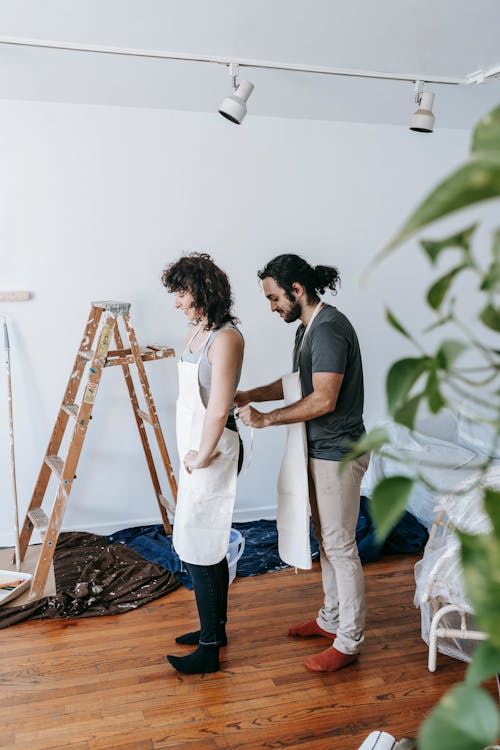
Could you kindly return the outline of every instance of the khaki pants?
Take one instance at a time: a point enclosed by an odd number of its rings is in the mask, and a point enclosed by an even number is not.
[[[338,650],[346,654],[357,654],[364,639],[363,633],[366,615],[364,589],[364,578],[355,538],[355,534],[360,505],[360,484],[369,462],[369,454],[365,454],[345,467],[341,475],[338,461],[309,458],[309,492],[314,534],[319,544],[322,580],[324,595],[324,605],[318,613],[317,622],[321,628],[336,635],[333,645]]]

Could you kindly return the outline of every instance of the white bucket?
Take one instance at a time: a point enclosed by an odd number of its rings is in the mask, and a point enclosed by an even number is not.
[[[245,539],[239,531],[231,527],[230,534],[229,548],[228,551],[227,556],[229,571],[229,584],[232,583],[236,575],[237,564],[243,553],[245,545]]]

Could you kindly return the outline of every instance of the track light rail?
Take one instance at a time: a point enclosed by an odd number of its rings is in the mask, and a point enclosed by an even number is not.
[[[225,65],[235,64],[245,68],[282,70],[325,75],[390,80],[431,83],[447,85],[466,85],[483,83],[499,74],[500,65],[485,71],[477,71],[463,78],[437,75],[422,75],[422,73],[397,73],[393,72],[310,65],[220,56],[211,56],[186,53],[95,45],[72,42],[30,38],[6,37],[0,36],[0,45],[40,48],[101,54],[154,59],[169,59]]]

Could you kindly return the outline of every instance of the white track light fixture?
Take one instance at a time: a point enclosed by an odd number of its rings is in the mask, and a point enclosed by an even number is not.
[[[233,94],[225,98],[220,106],[219,111],[220,114],[235,124],[241,124],[247,112],[246,102],[251,94],[254,88],[253,84],[247,80],[241,80],[238,84],[238,65],[230,62],[229,67],[229,74],[232,78],[233,82]]]
[[[410,119],[409,129],[414,131],[428,133],[433,133],[435,119],[432,111],[435,95],[431,92],[423,92],[423,81],[417,81],[415,84],[415,101],[418,105],[418,109],[413,114]]]
[[[77,53],[82,52],[103,55],[123,56],[141,59],[160,59],[222,65],[229,69],[229,73],[233,80],[233,94],[224,99],[218,111],[231,122],[241,124],[247,112],[246,103],[254,88],[253,84],[247,80],[238,81],[238,67],[278,71],[289,71],[326,76],[336,76],[378,80],[412,82],[415,87],[415,99],[418,105],[417,111],[412,115],[409,126],[411,130],[429,133],[434,130],[434,116],[432,111],[434,100],[434,94],[430,92],[423,92],[424,81],[421,72],[395,72],[288,63],[270,60],[239,58],[239,59],[196,53],[181,54],[173,51],[115,47],[99,45],[89,45],[66,41],[62,42],[48,39],[6,37],[0,35],[0,49],[5,46],[63,50]],[[500,77],[500,63],[485,70],[478,70],[463,77],[443,76],[426,73],[425,83],[452,86],[462,86],[479,85]]]

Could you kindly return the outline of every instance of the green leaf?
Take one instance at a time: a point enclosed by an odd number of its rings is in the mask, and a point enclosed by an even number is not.
[[[421,726],[418,737],[418,744],[419,750],[482,750],[486,746],[495,742],[499,732],[499,717],[497,708],[493,699],[488,693],[480,688],[459,684],[446,693]]]
[[[477,223],[476,223],[450,237],[438,241],[430,240],[422,240],[420,244],[429,257],[432,263],[435,263],[442,250],[450,248],[460,248],[464,250],[468,253],[470,249],[470,242],[473,234],[477,227]]]
[[[461,556],[462,568],[468,596],[471,603],[480,628],[488,632],[492,644],[500,649],[500,540],[492,534],[471,535],[463,532],[457,532],[461,542]]]
[[[389,433],[383,428],[378,427],[373,429],[369,432],[364,434],[356,443],[357,448],[359,452],[358,455],[362,455],[365,453],[379,448],[390,441]]]
[[[445,298],[455,277],[464,269],[469,267],[468,264],[461,264],[450,271],[436,281],[429,289],[427,293],[427,300],[430,306],[435,310],[439,309]]]
[[[389,308],[385,308],[385,314],[387,322],[400,333],[413,342],[413,338],[411,335],[396,318],[390,310]]]
[[[413,428],[420,401],[424,393],[420,393],[414,397],[404,402],[404,404],[393,414],[394,421],[407,427],[411,430]]]
[[[492,253],[494,261],[499,262],[500,260],[500,229],[497,229],[493,234]]]
[[[454,320],[453,315],[448,313],[444,316],[440,318],[433,323],[426,327],[423,331],[424,334],[426,334],[444,325],[445,325]]]
[[[492,304],[488,304],[481,312],[479,317],[484,324],[488,327],[500,333],[500,308],[494,307]]]
[[[487,114],[479,121],[474,129],[471,149],[474,154],[489,156],[494,159],[498,159],[500,152],[500,105]]]
[[[481,643],[474,652],[472,660],[467,669],[466,674],[466,684],[474,686],[478,686],[484,681],[500,673],[500,650],[487,641]]]
[[[485,488],[484,493],[484,506],[492,522],[497,538],[500,538],[500,492],[491,488]]]
[[[467,162],[439,184],[417,208],[384,250],[377,256],[379,260],[417,231],[437,220],[458,210],[480,202],[500,196],[500,160],[491,158],[489,153],[487,156],[478,156]]]
[[[484,276],[482,282],[480,286],[480,290],[485,291],[500,291],[500,262],[496,261],[491,264],[488,270]]]
[[[350,445],[351,450],[341,459],[340,466],[341,471],[351,461],[366,453],[379,450],[384,445],[390,442],[390,437],[387,431],[380,427],[376,427],[369,432],[364,434],[355,442]]]
[[[463,342],[455,340],[444,340],[441,344],[436,354],[436,361],[439,368],[447,371],[451,369],[455,361],[467,347]]]
[[[439,389],[439,381],[436,370],[432,369],[429,374],[425,389],[425,393],[431,412],[435,414],[441,410],[446,404],[446,403]]]
[[[398,361],[393,364],[390,369],[387,376],[386,385],[388,408],[391,414],[394,414],[404,403],[412,387],[423,373],[431,367],[433,360],[428,357],[421,357],[419,358],[406,358]]]
[[[374,488],[370,502],[370,508],[376,527],[376,540],[381,544],[405,511],[414,482],[412,478],[401,476],[393,476],[382,480]]]

